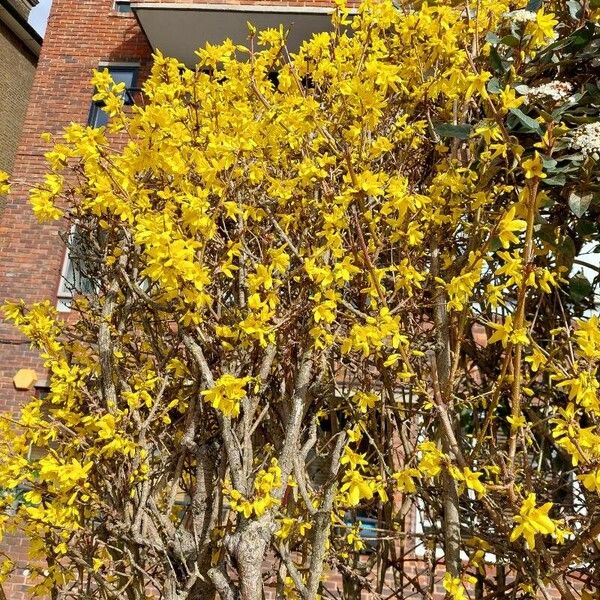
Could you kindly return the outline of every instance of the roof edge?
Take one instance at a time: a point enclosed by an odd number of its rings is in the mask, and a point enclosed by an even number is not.
[[[8,0],[0,0],[0,8],[3,8],[10,17],[9,22],[5,23],[31,52],[38,59],[43,39],[37,32],[17,10],[12,5]]]
[[[334,7],[269,4],[233,4],[211,3],[176,3],[142,2],[131,1],[131,7],[134,12],[141,10],[171,10],[194,11],[239,12],[237,13],[271,13],[294,14],[320,14],[329,15],[334,11]]]

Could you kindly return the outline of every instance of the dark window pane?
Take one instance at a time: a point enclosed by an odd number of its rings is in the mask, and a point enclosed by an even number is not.
[[[134,104],[132,91],[136,82],[137,68],[133,67],[108,67],[109,72],[115,84],[124,83],[126,88],[124,95],[124,101],[126,105],[130,105]],[[108,121],[108,116],[102,109],[102,103],[98,102],[93,102],[90,111],[88,119],[88,124],[93,127],[100,127],[106,125]]]
[[[86,265],[85,258],[85,252],[84,241],[79,231],[76,227],[72,234],[69,251],[70,261],[69,270],[66,276],[68,283],[70,283],[73,289],[81,293],[90,293],[93,289],[93,284],[86,275],[90,275],[89,270],[89,265]]]
[[[129,1],[120,0],[116,0],[114,6],[116,11],[121,13],[125,13],[132,12],[131,6]]]
[[[80,293],[87,294],[93,291],[93,283],[89,278],[90,272],[89,265],[85,264],[84,242],[76,226],[72,231],[69,241],[64,263],[62,277],[58,292],[59,308],[67,309],[70,308],[70,301],[75,293]]]
[[[108,121],[108,116],[102,109],[100,103],[92,103],[90,114],[88,120],[89,125],[96,128],[106,125]]]

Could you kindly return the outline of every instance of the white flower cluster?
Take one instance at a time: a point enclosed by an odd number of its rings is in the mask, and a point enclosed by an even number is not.
[[[571,94],[573,87],[570,82],[555,81],[546,83],[536,87],[529,88],[525,95],[528,102],[534,100],[547,99],[551,99],[557,102],[566,98]]]
[[[521,9],[506,13],[503,16],[507,19],[512,21],[515,23],[524,23],[536,20],[536,13],[525,9]]]
[[[600,158],[600,122],[594,122],[577,127],[571,134],[571,145],[576,148],[578,148],[584,155],[592,157],[597,160]]]

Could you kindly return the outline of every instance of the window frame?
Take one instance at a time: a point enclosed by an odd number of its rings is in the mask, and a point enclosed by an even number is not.
[[[67,244],[64,253],[58,287],[56,295],[57,297],[57,308],[59,312],[69,312],[71,309],[71,304],[73,297],[73,291],[68,288],[66,284],[71,264],[69,245]],[[72,226],[69,235],[69,242],[74,232],[74,226]]]
[[[132,94],[137,88],[140,66],[140,62],[100,62],[97,67],[99,70],[108,69],[111,76],[115,73],[131,73],[131,84],[127,86],[124,93],[125,101],[125,105],[130,106],[134,104],[134,99]],[[103,104],[92,99],[87,119],[88,126],[96,128],[106,125],[108,118],[102,109]],[[94,95],[95,91],[91,94]]]
[[[114,0],[113,6],[113,10],[117,13],[122,14],[130,14],[133,12],[130,0]]]
[[[57,291],[57,308],[59,312],[70,312],[72,303],[75,293],[86,293],[78,288],[83,288],[77,281],[78,278],[84,278],[84,276],[77,272],[76,268],[73,265],[73,281],[69,283],[69,273],[71,269],[72,262],[70,249],[76,234],[77,225],[72,225],[69,235],[67,246],[65,250],[59,283]]]

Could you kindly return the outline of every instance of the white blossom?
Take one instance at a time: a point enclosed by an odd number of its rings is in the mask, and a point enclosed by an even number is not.
[[[503,16],[507,19],[512,21],[516,23],[524,23],[536,20],[536,13],[525,9],[521,9],[506,13]]]
[[[594,122],[577,127],[571,134],[571,145],[581,151],[584,155],[593,157],[594,159],[598,160],[600,156],[600,122]]]
[[[535,87],[529,88],[525,95],[528,102],[541,99],[551,99],[557,102],[566,98],[571,94],[573,87],[570,82],[554,81]]]

